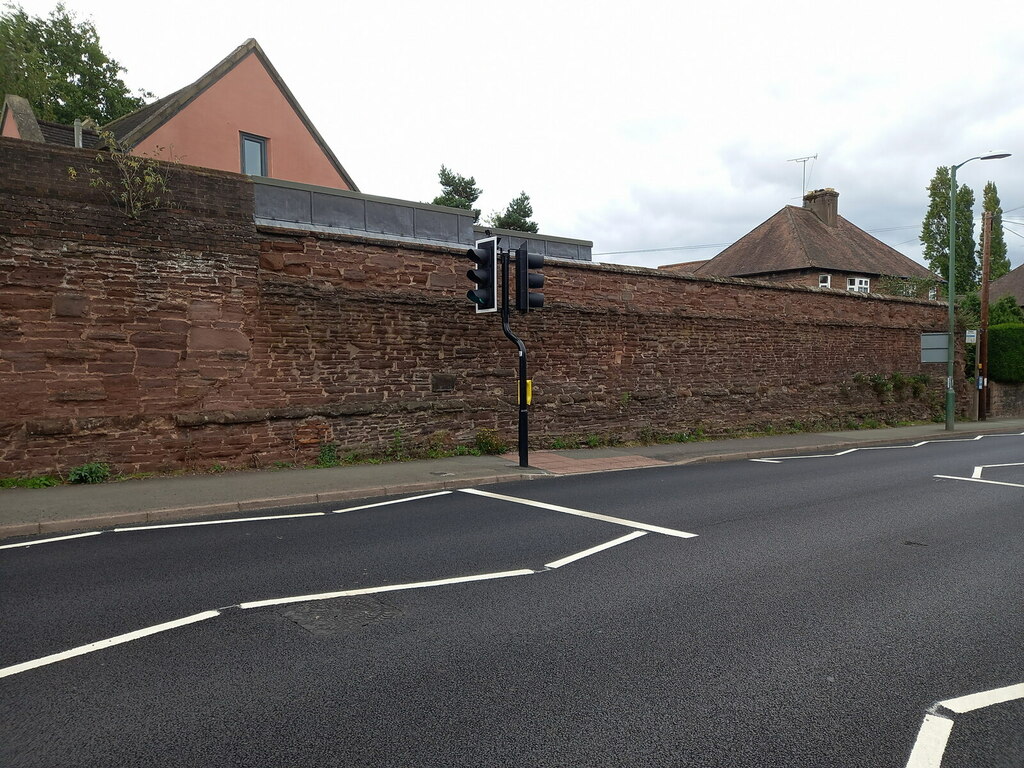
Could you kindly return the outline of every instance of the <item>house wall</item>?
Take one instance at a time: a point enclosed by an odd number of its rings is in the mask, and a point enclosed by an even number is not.
[[[882,293],[881,276],[861,273],[816,269],[814,270],[792,271],[759,275],[748,279],[777,283],[786,283],[817,288],[819,284],[819,275],[826,274],[831,275],[831,289],[847,291],[847,282],[849,278],[868,278],[870,282],[870,292],[875,293]],[[918,298],[927,298],[927,290],[924,290],[924,295]]]
[[[382,449],[399,435],[409,443],[471,441],[480,429],[494,429],[515,442],[517,351],[502,335],[497,315],[476,315],[465,297],[467,260],[463,249],[402,243],[369,237],[266,227],[254,224],[252,182],[239,175],[168,167],[175,207],[129,220],[86,181],[94,152],[0,140],[0,387],[0,476],[64,470],[90,460],[106,460],[122,471],[264,465],[274,461],[313,462],[321,445],[332,441],[343,451]],[[941,411],[944,365],[919,363],[919,333],[943,330],[945,308],[931,303],[669,274],[654,270],[551,260],[545,267],[547,306],[512,324],[526,342],[534,393],[530,433],[535,447],[567,435],[632,438],[700,429],[710,434],[795,425],[850,426],[865,420],[928,418]],[[919,396],[872,385],[892,373],[929,375],[931,384]]]
[[[270,177],[341,189],[349,188],[269,74],[255,53],[251,53],[135,148],[135,153],[176,160],[189,165],[235,172],[240,172],[240,132],[268,138],[267,151]]]
[[[5,111],[3,118],[3,123],[0,127],[0,136],[11,138],[21,138],[16,122],[11,112]]]

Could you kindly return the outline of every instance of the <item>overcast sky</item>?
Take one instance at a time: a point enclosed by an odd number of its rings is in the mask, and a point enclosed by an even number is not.
[[[477,179],[484,215],[503,207],[523,189],[530,195],[542,233],[594,241],[594,253],[678,248],[595,258],[602,261],[649,266],[711,257],[786,205],[800,205],[803,167],[809,188],[837,188],[841,215],[911,257],[920,260],[918,236],[934,169],[992,151],[1013,152],[1011,159],[969,163],[957,176],[976,191],[979,218],[982,188],[989,179],[997,184],[1008,224],[1005,236],[1013,266],[1024,264],[1024,18],[1020,3],[1000,0],[979,5],[918,0],[783,2],[720,0],[716,3],[590,0],[586,2],[393,1],[265,2],[261,0],[123,4],[123,0],[64,0],[67,9],[94,22],[105,50],[126,68],[125,82],[163,96],[195,80],[248,38],[255,37],[318,129],[364,193],[428,202],[440,191],[436,175],[441,164]],[[24,0],[19,4],[32,15],[46,15],[56,3]],[[817,155],[805,165],[789,160]]]

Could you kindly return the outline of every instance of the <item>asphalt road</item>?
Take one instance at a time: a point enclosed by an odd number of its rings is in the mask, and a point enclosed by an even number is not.
[[[925,755],[921,723],[930,709],[953,726],[938,748],[942,767],[1024,765],[1024,699],[1017,697],[956,713],[935,703],[1024,684],[1024,435],[887,450],[860,450],[841,456],[659,468],[498,485],[482,489],[547,507],[460,492],[334,514],[240,523],[112,532],[27,547],[1,549],[0,764],[7,766],[907,766]],[[205,619],[98,650],[21,670],[23,663],[211,610]],[[612,541],[617,544],[567,563],[563,559]],[[325,599],[307,597],[348,590],[367,592]],[[618,520],[567,514],[551,505]],[[248,602],[301,598],[262,607]]]

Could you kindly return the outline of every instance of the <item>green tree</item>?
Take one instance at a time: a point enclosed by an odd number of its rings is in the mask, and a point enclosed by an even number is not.
[[[996,185],[990,181],[985,186],[983,193],[983,211],[993,213],[990,243],[990,279],[994,280],[1008,273],[1011,267],[1007,252],[1007,248],[1002,227],[1002,209]],[[983,256],[983,240],[978,246],[978,259],[981,264]]]
[[[537,233],[539,229],[538,224],[530,219],[533,214],[533,210],[529,195],[524,191],[510,202],[504,212],[496,212],[491,215],[489,222],[493,227],[523,232]]]
[[[125,69],[103,51],[92,21],[77,22],[61,3],[46,18],[29,16],[20,6],[10,5],[0,17],[0,93],[18,95],[27,99],[40,119],[67,124],[78,118],[91,118],[100,125],[139,109],[152,94],[145,91],[133,97],[119,75]]]
[[[948,167],[939,166],[928,188],[929,204],[922,226],[920,238],[931,271],[948,279],[949,249],[950,172]],[[974,193],[968,186],[962,185],[957,189],[955,206],[956,224],[956,292],[962,292],[975,289],[978,284],[978,264],[975,253],[973,217]]]
[[[483,191],[476,186],[475,177],[465,177],[449,169],[442,165],[438,174],[443,193],[432,200],[432,204],[472,210],[475,222],[479,221],[481,210],[472,207]]]

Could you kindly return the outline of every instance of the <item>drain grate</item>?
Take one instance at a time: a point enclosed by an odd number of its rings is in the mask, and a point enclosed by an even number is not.
[[[357,596],[349,598],[308,602],[289,606],[280,610],[281,614],[310,633],[319,636],[327,636],[357,631],[368,626],[396,618],[402,614],[401,610],[368,596]]]

